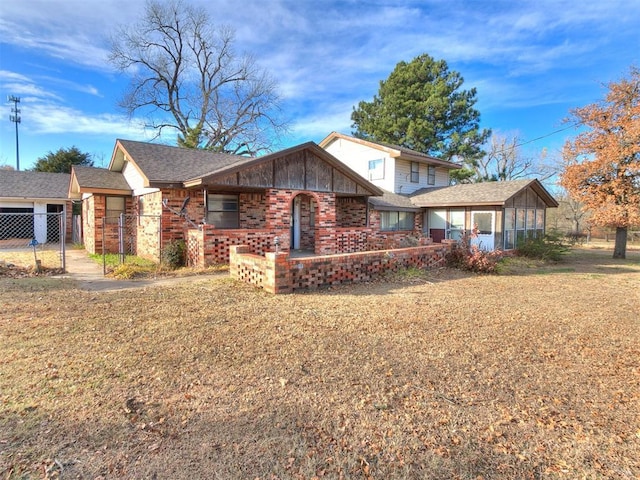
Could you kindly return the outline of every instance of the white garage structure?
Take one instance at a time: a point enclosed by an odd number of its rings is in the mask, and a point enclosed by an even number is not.
[[[70,179],[70,174],[22,171],[0,170],[0,246],[9,247],[20,246],[34,239],[40,244],[55,243],[70,239],[72,207],[68,195]]]

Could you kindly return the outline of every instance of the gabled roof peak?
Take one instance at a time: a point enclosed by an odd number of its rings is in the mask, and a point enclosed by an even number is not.
[[[460,169],[461,165],[434,157],[430,155],[410,149],[406,147],[351,136],[333,131],[318,144],[323,148],[325,148],[337,139],[341,139],[366,146],[386,152],[392,157],[433,164],[451,169]]]

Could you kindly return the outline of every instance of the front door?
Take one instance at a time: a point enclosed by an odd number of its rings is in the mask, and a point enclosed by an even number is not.
[[[447,239],[460,240],[465,230],[465,209],[451,209],[449,212],[449,220],[447,224]]]
[[[294,197],[293,206],[291,229],[291,238],[292,240],[291,249],[296,250],[301,249],[301,200],[300,196]]]
[[[478,246],[481,249],[485,251],[490,251],[494,250],[495,229],[495,211],[471,211],[471,222],[472,228],[477,229],[477,236],[471,238],[471,243]]]

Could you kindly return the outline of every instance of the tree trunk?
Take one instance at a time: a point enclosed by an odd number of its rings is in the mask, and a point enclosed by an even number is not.
[[[627,231],[627,227],[617,227],[616,230],[615,244],[614,248],[613,257],[615,259],[626,259]]]

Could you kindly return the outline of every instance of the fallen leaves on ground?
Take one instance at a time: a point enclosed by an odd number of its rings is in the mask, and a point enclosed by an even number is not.
[[[515,275],[476,276],[444,269],[415,276],[277,297],[222,277],[194,277],[177,284],[113,292],[86,292],[33,278],[0,280],[0,478],[248,478],[252,479],[369,478],[463,479],[528,478],[637,478],[640,474],[640,264],[637,254],[626,261],[612,261],[606,252],[573,257],[566,265],[538,267]]]

